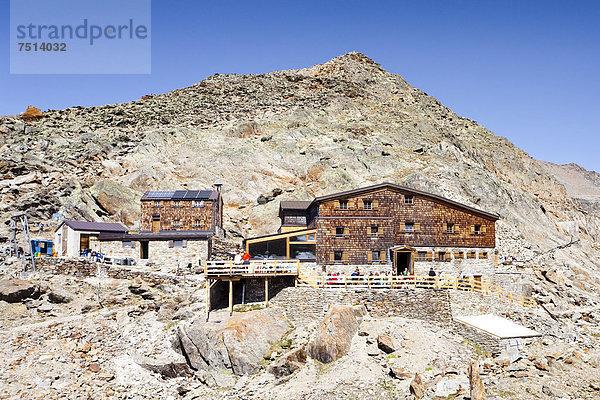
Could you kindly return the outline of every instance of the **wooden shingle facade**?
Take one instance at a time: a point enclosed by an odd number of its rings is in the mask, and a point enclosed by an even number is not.
[[[493,267],[495,248],[495,222],[498,216],[436,195],[389,183],[376,185],[320,197],[310,202],[282,202],[280,206],[280,216],[282,223],[279,234],[285,233],[291,237],[298,231],[315,232],[314,261],[320,265],[393,265],[394,273],[415,272],[415,264],[422,269],[433,267],[443,269],[451,264],[458,268],[470,268],[477,264],[484,269]],[[246,243],[256,243],[255,249],[260,250],[266,247],[258,244],[269,240],[268,236],[257,240],[249,239]],[[273,257],[275,253],[271,252],[265,257]],[[284,254],[288,258],[290,253],[289,249]],[[284,256],[281,251],[275,256]],[[275,250],[281,247],[270,246]]]
[[[145,232],[151,232],[155,233],[167,231],[214,231],[222,226],[222,198],[219,191],[208,190],[204,191],[164,191],[146,192],[141,200],[141,210],[140,231]]]

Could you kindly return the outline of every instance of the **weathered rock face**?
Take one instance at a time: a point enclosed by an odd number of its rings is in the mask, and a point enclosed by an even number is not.
[[[414,399],[418,400],[423,398],[425,389],[421,378],[419,374],[415,373],[414,377],[410,384],[409,389],[411,394],[413,398]]]
[[[377,344],[379,349],[388,354],[392,353],[397,350],[396,349],[396,345],[394,339],[388,335],[384,334],[382,334],[377,337]]]
[[[203,321],[198,319],[186,328],[179,328],[177,334],[178,345],[193,369],[206,369],[210,368],[229,371],[237,375],[256,373],[259,369],[259,363],[272,345],[279,341],[282,337],[291,327],[281,312],[269,309],[246,312],[235,316],[225,321],[216,323]]]
[[[44,114],[39,109],[35,107],[30,105],[25,112],[21,116],[24,121],[34,121],[40,119],[44,117]]]
[[[334,361],[347,354],[350,349],[351,342],[354,335],[356,335],[363,316],[366,314],[366,309],[362,306],[332,305],[329,309],[317,331],[315,337],[309,345],[308,350],[310,357],[324,363],[329,363]]]
[[[290,375],[300,368],[306,363],[307,357],[306,352],[304,348],[300,348],[291,351],[285,354],[279,359],[269,366],[269,372],[278,377],[286,376]]]
[[[0,300],[5,301],[10,303],[14,303],[19,302],[33,295],[36,291],[36,286],[31,282],[19,279],[11,279],[7,280],[0,280]]]

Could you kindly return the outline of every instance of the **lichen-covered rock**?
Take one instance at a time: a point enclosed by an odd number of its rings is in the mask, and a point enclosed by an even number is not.
[[[299,348],[291,351],[285,354],[279,359],[269,366],[269,372],[278,377],[286,376],[290,375],[301,368],[306,363],[307,357],[306,352],[304,348]]]
[[[196,319],[188,328],[180,327],[177,332],[177,344],[179,348],[185,355],[194,369],[204,369],[213,368],[219,370],[226,370],[238,375],[248,374],[257,372],[260,367],[259,363],[271,346],[278,342],[291,327],[281,311],[268,309],[247,312],[236,315],[227,320],[219,322],[205,322],[201,319]]]
[[[366,314],[365,306],[332,305],[329,309],[317,331],[316,335],[309,345],[308,350],[310,357],[324,363],[329,363],[338,359],[347,354],[350,349],[352,338],[356,335],[363,316]]]

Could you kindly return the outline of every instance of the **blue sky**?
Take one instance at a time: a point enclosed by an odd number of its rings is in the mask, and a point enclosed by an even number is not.
[[[402,75],[408,82],[435,97],[458,114],[475,120],[498,135],[505,136],[536,158],[559,163],[575,162],[589,169],[600,171],[600,157],[596,156],[600,143],[600,77],[600,3],[588,1],[567,2],[541,1],[301,1],[152,1],[152,73],[148,75],[9,75],[9,0],[0,0],[0,54],[6,55],[0,59],[0,115],[23,112],[30,103],[42,109],[97,105],[135,100],[148,93],[161,93],[193,84],[215,73],[262,73],[274,70],[304,67],[324,62],[338,55],[354,50],[362,52],[381,64],[386,70]]]

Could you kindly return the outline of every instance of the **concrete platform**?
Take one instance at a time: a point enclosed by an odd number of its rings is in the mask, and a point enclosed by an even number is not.
[[[463,316],[455,317],[454,320],[458,322],[484,332],[501,339],[520,338],[537,337],[543,335],[535,331],[525,327],[510,320],[491,314],[486,315],[472,316]]]

